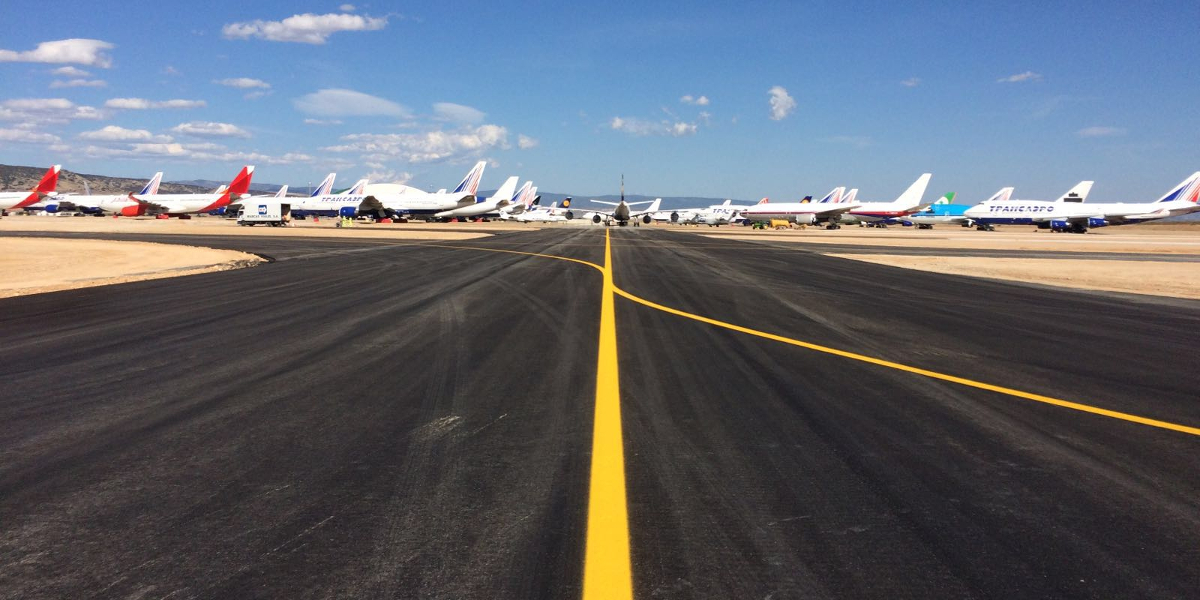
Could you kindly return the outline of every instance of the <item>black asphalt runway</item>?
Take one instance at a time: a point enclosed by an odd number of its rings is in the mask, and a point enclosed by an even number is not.
[[[0,598],[577,598],[582,592],[602,276],[594,268],[513,251],[604,262],[603,228],[552,228],[460,242],[412,242],[354,238],[120,236],[245,250],[274,260],[254,268],[0,300]],[[943,381],[713,326],[618,297],[616,314],[633,586],[637,598],[1195,598],[1200,573],[1200,437]],[[633,295],[685,312],[895,363],[1181,425],[1199,427],[1200,302],[1163,303],[925,273],[653,228],[612,230],[614,284]]]

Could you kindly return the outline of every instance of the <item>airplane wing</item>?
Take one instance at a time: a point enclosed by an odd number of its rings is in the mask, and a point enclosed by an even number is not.
[[[595,200],[588,200],[593,203],[608,205],[611,206],[618,206],[620,202],[615,202]]]
[[[167,204],[152,201],[137,197],[133,193],[129,193],[128,198],[136,202],[149,208],[155,209],[162,212],[171,212],[171,206]]]

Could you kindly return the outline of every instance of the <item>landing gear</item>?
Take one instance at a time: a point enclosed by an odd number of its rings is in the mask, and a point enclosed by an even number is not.
[[[983,231],[995,231],[994,225],[989,224],[980,224],[976,226],[976,230]]]

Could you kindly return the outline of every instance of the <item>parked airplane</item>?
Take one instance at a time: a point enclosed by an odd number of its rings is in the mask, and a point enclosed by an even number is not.
[[[355,183],[352,187],[338,194],[332,194],[329,186],[323,186],[326,192],[319,196],[312,196],[295,201],[292,205],[290,214],[294,217],[302,219],[310,215],[327,216],[354,217],[363,199],[363,192],[369,180],[365,178]]]
[[[559,207],[557,202],[552,203],[549,207],[536,206],[515,217],[518,222],[564,222],[574,218],[566,216],[572,213],[568,210],[569,204],[569,198],[565,203],[565,207]]]
[[[0,193],[0,211],[4,210],[19,209],[36,203],[45,198],[54,194],[57,184],[58,177],[62,165],[53,165],[43,176],[37,185],[27,192],[6,192]]]
[[[741,211],[750,208],[750,206],[742,205],[733,205],[731,200],[727,200],[723,203],[718,205],[713,205],[698,211],[689,222],[705,225],[709,225],[710,227],[736,223],[743,220],[740,215]]]
[[[443,189],[435,193],[430,193],[405,185],[381,186],[382,190],[376,193],[366,189],[357,210],[359,214],[374,214],[377,218],[410,215],[428,215],[471,205],[475,202],[479,183],[486,166],[486,161],[480,161],[471,169],[463,180],[450,193]]]
[[[659,197],[653,201],[649,201],[629,203],[625,202],[623,175],[621,181],[621,198],[619,202],[612,202],[596,200],[590,202],[607,205],[615,207],[612,211],[591,211],[591,220],[597,224],[603,222],[607,224],[615,222],[620,226],[626,226],[630,220],[640,220],[647,225],[653,221],[652,215],[659,210],[662,201]],[[651,205],[645,210],[635,211],[630,207],[642,204]],[[568,214],[568,220],[572,215]]]
[[[1065,207],[1084,203],[1094,183],[1093,181],[1081,181],[1053,202],[1041,200],[988,200],[969,209],[963,214],[972,220],[979,230],[991,230],[995,224],[1034,224],[1047,229],[1051,220],[1058,216],[1066,216]]]
[[[775,220],[782,220],[797,224],[806,225],[822,222],[831,222],[830,228],[836,228],[836,221],[831,221],[834,217],[845,213],[860,205],[856,202],[843,201],[842,196],[843,186],[833,190],[820,201],[811,203],[811,195],[798,202],[786,202],[772,203],[765,197],[757,204],[741,211],[739,215],[747,221],[764,222]],[[834,197],[839,200],[834,203]]]
[[[434,218],[451,218],[480,216],[491,213],[497,213],[500,209],[509,205],[513,200],[516,185],[519,180],[518,176],[510,176],[491,197],[479,197],[474,204],[435,213]]]
[[[219,210],[241,199],[248,191],[255,166],[245,166],[230,183],[227,189],[207,194],[128,194],[128,201],[115,212],[128,216],[138,216],[147,214],[158,215],[185,215]]]
[[[498,218],[505,220],[514,218],[518,215],[522,214],[531,209],[537,201],[537,188],[533,186],[531,181],[527,181],[515,195],[512,202],[498,211]]]
[[[837,228],[842,223],[864,223],[870,226],[886,226],[889,220],[900,218],[919,211],[923,209],[922,199],[932,175],[926,172],[920,176],[908,189],[895,200],[887,202],[860,203],[850,210],[843,213],[835,213],[830,216],[829,228]]]
[[[902,222],[907,225],[915,225],[920,229],[930,229],[936,224],[958,224],[964,227],[969,227],[974,222],[964,214],[974,205],[958,204],[952,203],[956,194],[952,192],[945,195],[932,205],[921,211],[902,218]],[[1006,186],[984,202],[1003,201],[1010,198],[1014,188]]]
[[[336,177],[336,172],[330,172],[327,176],[309,195],[313,198],[330,195],[332,191],[332,187]]]
[[[62,193],[49,196],[44,200],[24,208],[28,211],[44,211],[50,214],[62,212],[79,212],[91,215],[99,215],[118,212],[119,208],[131,204],[128,198],[128,194],[108,195],[91,195],[85,180],[85,194]],[[139,194],[157,194],[163,173],[158,171],[145,185]]]
[[[996,202],[981,204],[968,210],[966,215],[983,223],[1032,223],[1043,229],[1084,233],[1090,228],[1138,223],[1196,212],[1200,212],[1200,172],[1196,172],[1169,190],[1164,196],[1152,203],[1099,203],[1087,204],[1080,202],[1061,201],[1052,204],[1043,202],[1050,208],[1038,211],[1035,206]],[[1031,216],[1013,217],[1013,209],[1018,206],[1025,208],[1024,213]]]

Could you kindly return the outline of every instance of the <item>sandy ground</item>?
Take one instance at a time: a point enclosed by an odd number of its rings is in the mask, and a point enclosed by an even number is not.
[[[1138,225],[1100,229],[1087,234],[1056,234],[1027,227],[1009,226],[993,232],[983,232],[960,227],[939,227],[929,230],[895,227],[877,229],[854,226],[832,231],[814,228],[803,230],[749,230],[741,226],[716,228],[677,228],[682,231],[691,231],[707,236],[744,240],[815,244],[849,244],[869,246],[913,246],[929,248],[995,250],[1029,250],[1044,251],[1191,254],[1200,255],[1200,223],[1196,224]]]
[[[0,298],[62,290],[193,274],[252,266],[263,260],[253,255],[234,251],[179,245],[88,240],[21,238],[0,238]]]
[[[1193,263],[1109,260],[1061,259],[914,256],[865,254],[828,254],[833,256],[873,263],[948,274],[1028,282],[1073,288],[1147,294],[1183,298],[1200,299],[1200,265]]]
[[[450,224],[434,223],[356,224],[348,229],[335,227],[337,219],[324,218],[315,223],[311,220],[297,221],[295,227],[240,226],[232,219],[212,217],[198,217],[186,220],[176,219],[89,217],[11,215],[0,219],[0,232],[13,231],[109,233],[221,235],[294,236],[389,238],[411,240],[460,240],[484,237],[500,231],[537,229],[539,225],[499,222]]]

